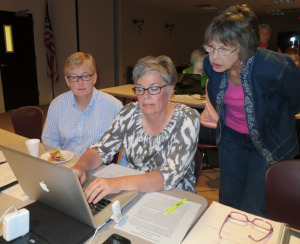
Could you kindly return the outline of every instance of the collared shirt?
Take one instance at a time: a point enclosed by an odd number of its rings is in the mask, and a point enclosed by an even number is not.
[[[72,151],[74,153],[80,155],[91,145],[98,141],[109,127],[120,110],[123,106],[119,100],[110,95],[100,91],[94,88],[92,97],[88,105],[84,111],[78,108],[76,104],[76,100],[74,94],[70,91],[60,95],[52,101],[49,107],[47,117],[42,136],[43,143],[59,149]]]

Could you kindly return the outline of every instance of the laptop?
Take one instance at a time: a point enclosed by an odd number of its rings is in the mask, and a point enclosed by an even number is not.
[[[179,74],[178,81],[175,86],[175,94],[178,95],[183,95],[188,94],[190,95],[197,94],[201,95],[203,91],[203,89],[201,83],[201,75],[199,74]]]
[[[38,201],[59,211],[94,228],[96,228],[108,222],[113,214],[111,206],[115,200],[119,200],[121,208],[125,206],[138,195],[138,191],[123,191],[117,194],[106,195],[105,199],[110,203],[94,216],[86,199],[83,191],[84,187],[96,178],[88,173],[87,182],[82,187],[75,172],[71,169],[61,165],[51,163],[47,161],[1,145],[0,146],[11,168],[23,190],[31,199]]]

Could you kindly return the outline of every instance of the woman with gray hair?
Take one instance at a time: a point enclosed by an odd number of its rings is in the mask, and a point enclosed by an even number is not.
[[[108,130],[99,141],[90,147],[82,156],[73,168],[77,174],[82,184],[86,180],[86,172],[107,163],[124,145],[128,163],[127,167],[146,172],[140,175],[111,178],[97,178],[86,188],[85,192],[88,202],[96,203],[108,194],[117,193],[123,190],[136,190],[142,192],[149,192],[179,188],[192,192],[195,192],[194,157],[197,147],[200,123],[200,117],[197,111],[184,105],[170,102],[176,80],[176,70],[170,58],[165,56],[154,57],[149,56],[139,60],[133,71],[133,79],[135,86],[132,91],[137,95],[138,102],[127,104],[119,113]]]
[[[300,72],[293,61],[285,55],[265,49],[257,48],[259,38],[258,33],[258,26],[255,14],[246,6],[231,6],[213,19],[206,31],[204,48],[209,54],[204,61],[204,69],[209,78],[207,90],[211,103],[218,113],[219,119],[216,134],[219,154],[220,176],[220,190],[219,201],[224,204],[257,215],[266,217],[267,215],[264,181],[267,168],[280,160],[293,159],[299,150],[295,126],[295,114],[300,112]]]

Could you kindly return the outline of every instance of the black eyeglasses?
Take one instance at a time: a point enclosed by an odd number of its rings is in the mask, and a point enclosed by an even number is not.
[[[207,44],[203,45],[204,50],[209,53],[214,53],[215,50],[218,51],[219,54],[223,56],[227,56],[234,52],[239,48],[237,46],[235,49],[231,50],[227,48],[222,47],[218,48],[213,47],[213,45],[205,45]]]
[[[167,84],[166,84],[162,86],[154,86],[147,88],[137,87],[133,87],[132,89],[135,95],[143,95],[145,92],[146,91],[151,95],[156,95],[161,93],[161,89],[167,86]]]
[[[231,218],[241,222],[248,223],[248,222],[261,229],[268,231],[267,235],[259,239],[255,239],[250,235],[247,236],[253,241],[258,242],[259,242],[265,239],[272,234],[273,230],[273,229],[272,225],[268,222],[264,220],[259,218],[254,218],[251,222],[248,218],[247,215],[246,215],[242,213],[232,211],[226,218],[224,221],[222,226],[219,232],[219,238],[222,239],[221,233],[222,233],[223,228],[230,217]]]
[[[76,76],[72,75],[68,76],[69,81],[72,82],[78,82],[80,77],[82,80],[83,81],[90,81],[92,78],[94,74],[83,74],[80,76]]]

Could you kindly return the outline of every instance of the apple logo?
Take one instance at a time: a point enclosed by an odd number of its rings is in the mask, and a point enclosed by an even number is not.
[[[49,190],[46,184],[42,181],[42,182],[39,183],[41,187],[44,191],[49,192]]]

